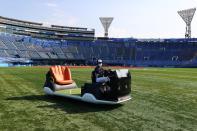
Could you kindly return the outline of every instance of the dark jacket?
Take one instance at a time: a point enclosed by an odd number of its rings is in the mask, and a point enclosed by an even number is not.
[[[104,77],[105,70],[101,67],[98,66],[97,65],[92,73],[92,81],[93,83],[96,82],[96,78],[103,77]]]

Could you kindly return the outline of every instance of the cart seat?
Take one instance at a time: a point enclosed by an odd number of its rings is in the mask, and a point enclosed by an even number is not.
[[[55,83],[61,85],[68,85],[74,83],[74,81],[73,81],[71,76],[71,72],[69,68],[65,66],[52,66],[50,69],[50,71],[54,80]]]

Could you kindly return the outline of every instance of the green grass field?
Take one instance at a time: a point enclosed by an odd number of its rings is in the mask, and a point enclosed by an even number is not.
[[[132,77],[132,95],[133,99],[120,106],[102,106],[87,104],[63,98],[44,96],[42,87],[45,79],[45,74],[48,69],[46,68],[41,68],[21,67],[19,68],[0,68],[0,131],[9,130],[18,130],[23,131],[28,130],[64,130],[73,131],[77,130],[92,131],[100,131],[104,130],[108,131],[131,130],[141,131],[143,130],[147,131],[152,130],[157,131],[161,130],[168,131],[173,131],[175,130],[180,131],[184,130],[193,131],[197,131],[197,69],[148,68],[142,69],[131,69]],[[90,73],[92,69],[72,69],[72,76],[78,85],[80,87],[85,82],[90,82]]]

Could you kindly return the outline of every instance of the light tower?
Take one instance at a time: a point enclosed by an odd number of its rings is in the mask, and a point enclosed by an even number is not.
[[[113,17],[101,17],[99,18],[103,26],[104,30],[104,37],[108,37],[108,30],[113,20]]]
[[[185,38],[191,38],[191,23],[196,10],[196,8],[192,8],[190,9],[178,11],[178,13],[182,18],[185,22],[186,23],[186,27]]]

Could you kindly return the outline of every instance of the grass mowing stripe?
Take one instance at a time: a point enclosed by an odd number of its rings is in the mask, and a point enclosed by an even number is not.
[[[37,68],[24,67],[20,68],[0,68],[0,75],[10,76],[6,78],[0,77],[0,81],[5,86],[1,86],[0,93],[5,93],[0,96],[0,130],[110,130],[151,130],[155,131],[162,130],[188,130],[195,131],[197,128],[196,121],[197,107],[196,69],[183,69],[159,68],[131,69],[132,77],[132,94],[133,100],[126,102],[125,105],[116,107],[102,106],[98,106],[92,105],[57,97],[48,97],[43,95],[42,88],[47,70],[46,68]],[[92,80],[90,79],[92,69],[85,69],[81,68],[79,69],[71,69],[73,78],[80,88],[85,82]],[[13,88],[14,80],[19,80],[18,86],[17,88]],[[22,83],[26,91],[22,90],[22,86],[18,87]]]

